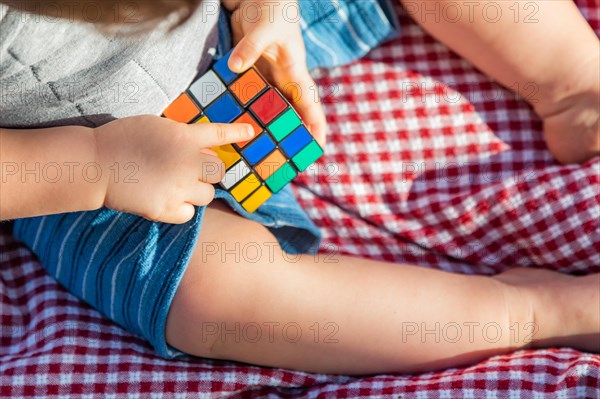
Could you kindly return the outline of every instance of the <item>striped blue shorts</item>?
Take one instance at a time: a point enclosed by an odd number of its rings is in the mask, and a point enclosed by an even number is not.
[[[168,310],[198,239],[205,207],[199,207],[190,222],[180,225],[152,222],[137,216],[103,208],[96,211],[71,213],[16,220],[14,228],[15,237],[29,246],[38,257],[47,272],[75,295],[129,331],[149,341],[161,357],[171,358],[182,354],[166,343],[165,328]],[[309,67],[331,67],[353,61],[397,32],[397,25],[392,9],[386,0],[347,0],[343,1],[323,0],[300,0],[302,20],[301,25],[307,49]],[[302,210],[288,187],[272,197],[253,214],[249,214],[225,191],[217,189],[216,197],[224,200],[240,215],[265,225],[275,236],[283,249],[290,253],[312,253],[318,249],[320,238],[318,230]],[[230,48],[230,35],[226,16],[222,16],[219,26],[220,43],[218,52],[223,53]]]

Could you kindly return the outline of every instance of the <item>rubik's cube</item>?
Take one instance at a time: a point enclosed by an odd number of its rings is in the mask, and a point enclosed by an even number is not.
[[[264,202],[280,190],[323,155],[323,151],[284,96],[275,88],[270,86],[254,66],[242,74],[233,73],[227,66],[230,53],[213,65],[212,69],[198,79],[165,110],[163,114],[167,118],[184,123],[246,123],[253,126],[255,133],[253,140],[211,148],[225,164],[226,173],[219,185],[226,190],[249,212],[253,212]]]

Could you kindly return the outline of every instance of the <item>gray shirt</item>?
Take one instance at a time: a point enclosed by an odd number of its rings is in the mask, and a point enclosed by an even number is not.
[[[13,128],[63,126],[70,125],[97,126],[122,117],[144,114],[160,114],[191,82],[196,75],[207,68],[217,40],[218,1],[205,0],[189,20],[170,33],[162,26],[138,35],[100,32],[91,24],[23,13],[0,3],[0,127]]]

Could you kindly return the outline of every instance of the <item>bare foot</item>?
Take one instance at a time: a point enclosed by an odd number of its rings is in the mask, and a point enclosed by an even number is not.
[[[548,270],[532,268],[515,268],[497,275],[493,277],[506,284],[520,288],[526,297],[530,299],[534,309],[534,319],[537,330],[533,338],[532,347],[566,346],[589,352],[600,352],[600,274],[595,274],[579,277],[571,276]]]

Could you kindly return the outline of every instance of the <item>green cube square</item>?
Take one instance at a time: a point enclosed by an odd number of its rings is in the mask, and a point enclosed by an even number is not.
[[[285,163],[285,164],[269,177],[266,181],[267,186],[275,193],[279,191],[287,184],[297,176],[297,173],[293,167],[289,163]]]
[[[279,142],[302,124],[300,119],[293,109],[290,108],[283,114],[268,126],[269,130],[275,139]]]
[[[292,160],[300,172],[305,170],[323,155],[323,151],[317,142],[314,140],[310,143],[297,154],[292,158]]]

